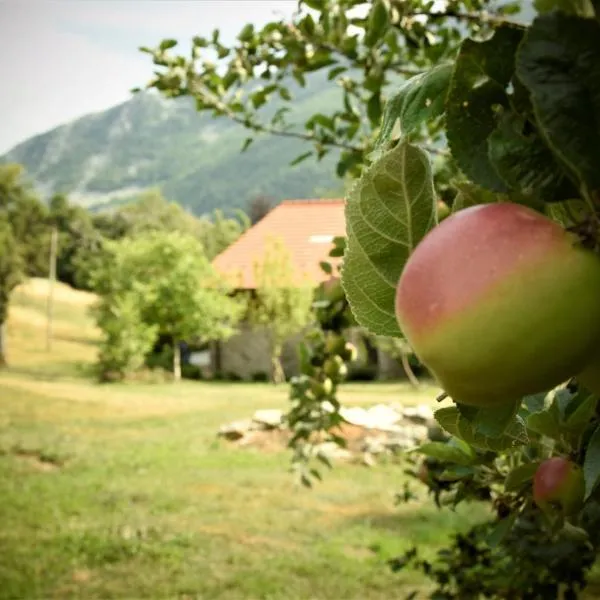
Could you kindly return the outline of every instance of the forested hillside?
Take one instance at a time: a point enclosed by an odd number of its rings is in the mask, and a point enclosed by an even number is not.
[[[341,187],[335,176],[335,156],[325,157],[321,163],[310,159],[290,169],[289,163],[307,148],[300,139],[259,136],[245,153],[239,152],[248,134],[243,128],[227,120],[197,113],[191,99],[165,100],[153,93],[145,92],[134,96],[127,102],[100,113],[89,115],[32,138],[17,146],[0,160],[22,164],[45,197],[55,193],[64,193],[81,204],[92,208],[129,199],[148,187],[160,187],[164,195],[199,214],[211,212],[215,208],[245,208],[251,199],[260,195],[271,196],[275,199],[311,197],[334,192]],[[301,122],[316,112],[330,112],[339,102],[339,91],[335,84],[322,77],[309,80],[306,89],[294,88],[294,119]],[[269,105],[269,112],[278,108]]]

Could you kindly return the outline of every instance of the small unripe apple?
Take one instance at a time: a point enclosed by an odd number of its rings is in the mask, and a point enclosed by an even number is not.
[[[344,351],[346,344],[346,340],[342,335],[331,332],[329,332],[325,344],[325,351],[329,354],[340,354]]]
[[[356,361],[358,357],[358,351],[356,347],[351,342],[347,342],[344,347],[340,354],[344,361],[351,362]]]
[[[310,385],[311,390],[316,397],[326,396],[332,393],[333,388],[333,384],[332,380],[327,376],[323,381],[312,379]]]
[[[437,218],[440,222],[450,215],[450,209],[448,205],[442,200],[437,200],[437,208],[436,210],[437,214]]]
[[[327,376],[331,378],[342,377],[346,376],[347,370],[346,366],[343,360],[339,355],[336,355],[331,357],[326,360],[323,366],[324,371]]]
[[[535,474],[533,482],[533,495],[535,503],[544,511],[557,510],[566,516],[573,515],[582,507],[585,490],[585,484],[582,469],[574,463],[562,457],[553,457],[541,463]]]
[[[525,206],[503,202],[470,207],[451,215],[427,234],[412,253],[399,279],[396,294],[396,316],[401,329],[418,358],[428,367],[455,402],[478,406],[491,406],[516,401],[526,395],[545,391],[581,372],[600,343],[600,257],[581,246],[576,238],[557,223]]]

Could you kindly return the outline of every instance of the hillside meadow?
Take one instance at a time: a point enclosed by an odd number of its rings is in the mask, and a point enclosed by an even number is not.
[[[402,491],[406,477],[401,464],[386,463],[371,467],[337,464],[312,491],[297,486],[289,470],[290,452],[235,448],[215,436],[223,422],[250,416],[258,408],[286,408],[288,387],[265,384],[233,384],[200,382],[100,385],[90,375],[99,336],[88,313],[94,296],[57,286],[53,349],[46,352],[45,280],[33,280],[14,293],[8,325],[8,369],[0,375],[0,599],[99,598],[364,599],[403,598],[415,591],[425,599],[427,586],[419,574],[410,572],[392,573],[385,562],[417,543],[430,556],[454,533],[486,517],[484,506],[464,505],[456,512],[438,510],[417,486],[418,501],[396,505],[395,494]],[[437,390],[425,386],[418,393],[400,384],[346,384],[342,396],[343,403],[365,405],[396,400],[406,404],[433,401]]]

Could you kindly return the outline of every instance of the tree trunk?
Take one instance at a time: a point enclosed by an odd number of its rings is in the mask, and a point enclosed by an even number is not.
[[[0,322],[0,368],[6,366],[7,362],[6,363],[5,346],[5,324]]]
[[[411,367],[409,362],[407,353],[401,350],[400,354],[400,358],[403,369],[412,386],[418,388],[420,384]]]
[[[281,362],[280,357],[282,349],[277,345],[273,346],[271,361],[272,365],[272,371],[271,376],[273,384],[279,384],[285,382],[285,376]]]
[[[173,341],[173,367],[174,381],[181,381],[181,350],[179,342],[176,338]]]

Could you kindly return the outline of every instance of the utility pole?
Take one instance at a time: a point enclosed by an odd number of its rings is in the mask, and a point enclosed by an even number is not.
[[[47,306],[47,334],[46,347],[48,352],[50,352],[52,347],[53,306],[54,285],[56,278],[56,272],[58,237],[58,233],[56,225],[54,225],[51,234],[50,248],[49,269],[49,282]]]

